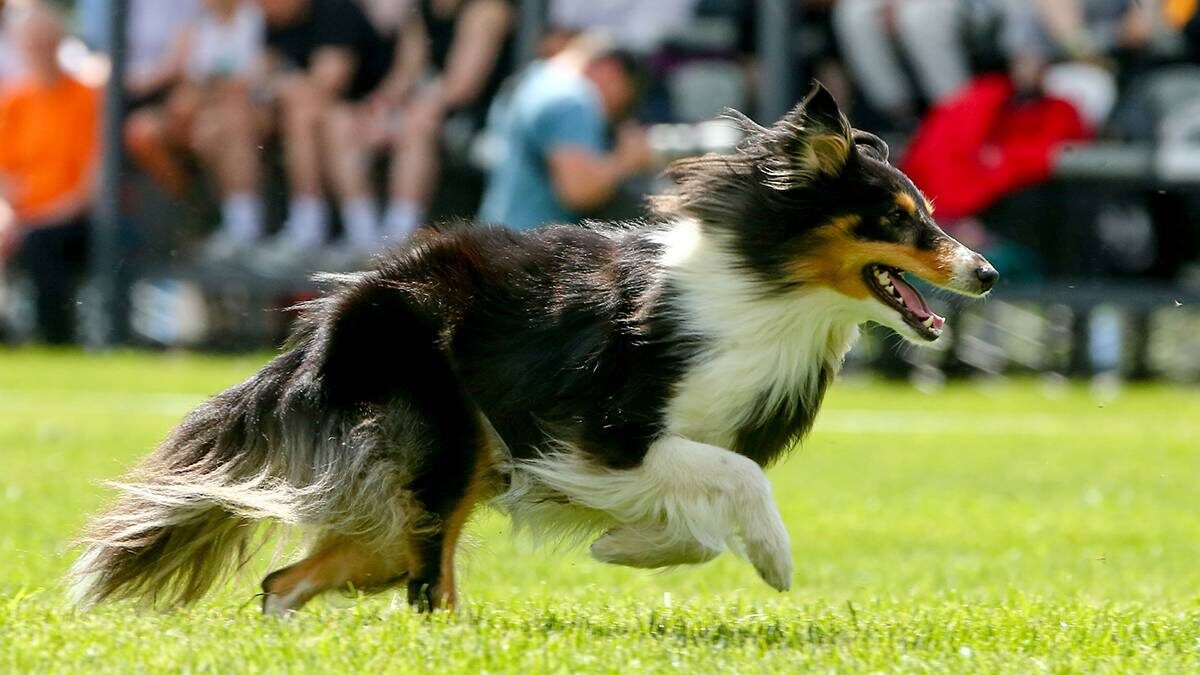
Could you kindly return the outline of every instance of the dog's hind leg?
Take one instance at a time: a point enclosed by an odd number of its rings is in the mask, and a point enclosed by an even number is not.
[[[404,580],[408,573],[408,557],[401,549],[384,552],[356,540],[339,536],[330,536],[319,542],[313,549],[313,553],[299,562],[271,573],[262,582],[263,595],[262,608],[264,614],[281,616],[297,610],[321,592],[342,588],[371,592],[383,590]]]
[[[444,349],[442,325],[408,293],[367,276],[340,296],[329,317],[332,326],[320,372],[327,401],[336,407],[357,408],[365,404],[391,408],[402,404],[418,430],[418,441],[403,448],[405,469],[410,478],[406,487],[431,525],[410,532],[407,543],[408,600],[415,606],[430,610],[455,603],[454,578],[454,554],[463,525],[489,485],[491,447],[479,412],[463,386]]]
[[[424,612],[439,609],[454,609],[457,601],[455,586],[455,557],[462,530],[478,504],[492,496],[496,490],[491,449],[477,424],[472,424],[467,435],[455,434],[444,439],[439,452],[449,458],[459,457],[457,462],[435,461],[419,482],[414,485],[414,492],[436,518],[438,526],[435,530],[418,532],[410,539],[408,602]]]

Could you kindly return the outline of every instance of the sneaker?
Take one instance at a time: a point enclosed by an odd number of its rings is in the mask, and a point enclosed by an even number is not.
[[[212,235],[204,244],[201,253],[201,257],[204,262],[217,265],[236,265],[244,263],[248,251],[252,250],[253,242],[247,242],[239,241],[233,237],[221,232]]]
[[[317,269],[318,256],[324,247],[321,242],[301,242],[294,239],[277,236],[255,248],[251,256],[253,271],[266,276],[278,278],[302,277]]]
[[[340,242],[339,244],[326,248],[319,257],[319,265],[322,271],[337,272],[349,272],[363,270],[367,268],[372,257],[377,253],[378,249],[348,242]]]

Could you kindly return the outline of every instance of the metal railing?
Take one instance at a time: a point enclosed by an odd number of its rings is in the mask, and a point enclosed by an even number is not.
[[[119,238],[122,217],[120,200],[124,161],[123,122],[125,104],[124,83],[128,8],[129,0],[109,0],[107,16],[111,69],[105,92],[102,122],[102,150],[99,192],[92,218],[91,257],[91,285],[97,307],[93,313],[97,321],[93,334],[89,338],[97,348],[111,347],[116,341],[122,307],[119,269],[122,264]]]

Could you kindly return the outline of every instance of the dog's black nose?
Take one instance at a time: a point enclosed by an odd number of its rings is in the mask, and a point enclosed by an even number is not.
[[[981,286],[981,290],[986,292],[994,286],[999,277],[998,271],[989,264],[985,264],[977,268],[975,272]]]

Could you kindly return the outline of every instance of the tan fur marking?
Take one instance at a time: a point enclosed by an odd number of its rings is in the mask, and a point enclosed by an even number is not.
[[[850,141],[841,135],[824,134],[813,137],[808,146],[809,157],[804,158],[813,172],[828,175],[836,175],[843,169],[849,158],[851,147]]]
[[[851,231],[862,223],[862,216],[855,214],[839,216],[830,220],[822,229],[828,229],[837,231],[845,236],[850,236]]]
[[[451,610],[455,609],[457,601],[455,578],[455,557],[458,542],[463,528],[473,512],[475,506],[494,495],[498,487],[495,480],[494,463],[491,452],[485,451],[481,455],[464,496],[446,521],[440,563],[440,588],[435,589],[434,601],[440,606]]]
[[[954,250],[946,245],[930,251],[923,251],[904,244],[855,240],[850,234],[847,224],[858,216],[850,216],[835,219],[815,232],[813,248],[805,255],[791,262],[791,271],[794,280],[800,283],[824,285],[852,298],[863,299],[871,295],[861,273],[867,265],[878,264],[893,267],[912,273],[936,285],[949,285],[954,273]]]
[[[268,577],[266,592],[272,595],[286,597],[298,592],[288,609],[296,611],[319,593],[351,585],[356,589],[365,591],[382,590],[399,580],[407,566],[402,552],[392,555],[386,555],[349,539],[338,537],[322,543],[314,554]]]
[[[926,197],[923,197],[924,203],[927,211],[931,216],[935,210],[935,206],[933,202]]]
[[[895,200],[896,204],[906,211],[911,215],[917,215],[917,205],[913,197],[907,193],[903,192],[896,193]]]

